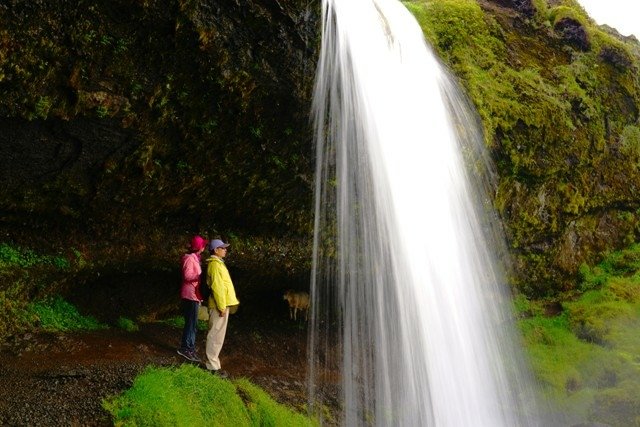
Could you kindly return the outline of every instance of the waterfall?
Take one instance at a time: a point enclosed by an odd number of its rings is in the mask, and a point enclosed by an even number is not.
[[[323,0],[322,41],[314,97],[314,112],[316,131],[316,202],[309,351],[309,389],[311,406],[320,414],[323,403],[340,407],[342,425],[463,426],[503,426],[534,425],[535,405],[526,368],[519,351],[504,280],[495,260],[503,240],[490,206],[491,163],[485,161],[481,131],[473,111],[426,44],[422,32],[412,15],[397,0]]]

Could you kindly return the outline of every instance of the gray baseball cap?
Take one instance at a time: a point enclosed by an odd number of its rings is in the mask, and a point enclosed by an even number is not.
[[[208,246],[209,251],[213,251],[218,248],[221,247],[228,248],[226,247],[231,246],[227,243],[224,243],[222,240],[218,239],[215,239],[211,240]]]

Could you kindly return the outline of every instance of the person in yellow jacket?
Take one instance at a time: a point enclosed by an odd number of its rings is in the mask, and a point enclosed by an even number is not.
[[[207,370],[223,378],[227,378],[228,374],[222,370],[219,355],[223,345],[227,329],[230,311],[234,312],[239,304],[231,278],[224,261],[229,244],[215,238],[209,244],[210,258],[205,261],[208,263],[206,276],[207,284],[212,291],[208,301],[209,313],[209,330],[206,339],[206,350],[205,363]]]

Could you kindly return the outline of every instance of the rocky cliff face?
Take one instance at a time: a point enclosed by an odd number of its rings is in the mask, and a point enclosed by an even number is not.
[[[498,181],[495,192],[495,203],[504,222],[514,264],[514,274],[511,281],[530,294],[543,294],[571,288],[581,263],[596,261],[604,251],[626,245],[638,238],[640,181],[638,166],[640,93],[640,47],[634,38],[624,38],[606,28],[597,27],[575,1],[487,1],[444,0],[436,2],[407,2],[408,6],[418,18],[427,36],[444,61],[460,79],[475,104],[484,126],[486,142],[498,167]]]
[[[32,1],[10,0],[0,4],[0,129],[2,221],[7,228],[36,227],[46,233],[50,228],[82,228],[109,238],[113,236],[168,228],[189,230],[251,228],[255,232],[308,231],[310,222],[312,161],[308,115],[315,57],[315,9],[302,1],[281,2],[155,1]]]
[[[113,242],[145,235],[160,242],[167,233],[226,230],[267,235],[310,235],[313,167],[309,113],[318,38],[319,2],[257,0],[249,2],[202,0],[74,1],[8,0],[0,4],[0,176],[1,224],[10,239],[48,235],[63,241],[71,229]],[[515,267],[512,282],[532,295],[570,287],[582,261],[594,261],[605,251],[636,239],[640,222],[640,124],[639,45],[594,24],[573,0],[482,0],[406,1],[439,55],[458,77],[478,109],[499,176],[494,199],[506,227]]]

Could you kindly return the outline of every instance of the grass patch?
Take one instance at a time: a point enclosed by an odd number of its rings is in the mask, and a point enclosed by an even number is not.
[[[100,323],[94,318],[90,316],[84,316],[79,313],[76,307],[69,303],[59,296],[56,296],[29,304],[28,311],[32,313],[38,321],[41,328],[47,331],[51,331],[60,332],[76,330],[94,330],[107,328],[106,326]]]
[[[623,250],[608,253],[598,265],[591,267],[584,263],[580,268],[580,272],[582,279],[579,289],[583,291],[600,288],[614,277],[623,278],[627,277],[640,276],[640,244],[636,243]]]
[[[5,242],[0,242],[0,341],[9,336],[19,334],[32,329],[37,325],[39,317],[30,302],[42,295],[47,295],[56,287],[59,281],[63,281],[73,272],[73,268],[79,267],[80,258],[70,260],[61,255],[51,255],[43,254]],[[77,250],[73,253],[78,256]]]
[[[520,296],[515,301],[516,313],[524,313],[519,323],[534,374],[540,382],[547,401],[552,402],[556,409],[579,419],[619,426],[637,426],[640,422],[640,317],[640,252],[638,244],[624,250],[609,254],[599,265],[591,267],[585,265],[581,268],[583,279],[579,288],[586,290],[578,295],[569,295],[561,303],[563,309],[560,315],[549,317],[539,307],[544,303],[527,300]]]
[[[132,387],[120,395],[103,400],[103,407],[113,416],[114,426],[192,426],[196,425],[231,426],[307,426],[312,424],[309,419],[274,401],[263,391],[246,380],[231,381],[223,380],[191,365],[182,365],[176,368],[163,368],[149,367],[135,379]]]

